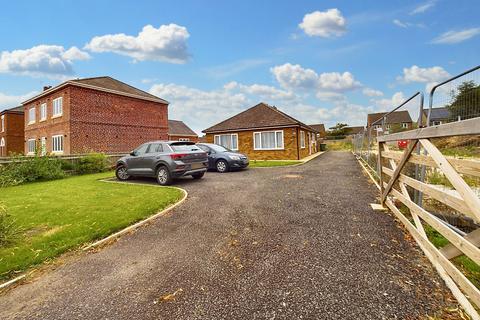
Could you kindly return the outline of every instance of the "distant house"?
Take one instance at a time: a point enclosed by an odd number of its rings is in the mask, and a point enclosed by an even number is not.
[[[432,108],[431,110],[430,121],[430,125],[440,125],[446,123],[450,120],[451,114],[450,116],[450,111],[445,107],[441,107],[437,108]],[[426,125],[429,109],[424,109],[423,112],[422,122]]]
[[[361,126],[353,126],[349,127],[346,127],[346,134],[348,137],[352,137],[354,135],[361,133],[365,130],[365,127]]]
[[[404,110],[405,111],[397,111],[390,114],[386,117],[385,126],[385,134],[396,130],[408,129],[412,129],[413,124],[412,120],[408,111]],[[388,113],[374,113],[368,114],[367,121],[367,128],[371,128],[374,122],[373,129],[377,130],[382,128],[382,123],[381,119]],[[377,122],[375,121],[380,120]]]
[[[265,160],[276,159],[280,160],[285,159],[289,159],[294,160],[301,159],[315,152],[317,148],[316,135],[318,131],[311,127],[297,120],[274,107],[264,103],[260,103],[203,131],[206,135],[207,142],[221,145],[233,150],[246,154],[250,159]]]
[[[33,155],[39,147],[45,152],[53,154],[75,154],[93,151],[109,153],[114,152],[128,152],[145,142],[153,140],[168,140],[168,102],[155,96],[110,77],[98,77],[66,81],[52,88],[46,87],[43,92],[22,103],[25,110],[25,154]]]
[[[308,126],[314,129],[318,132],[317,135],[318,138],[325,138],[326,134],[326,132],[324,124],[313,124]]]
[[[178,120],[168,120],[169,131],[168,132],[168,140],[189,141],[198,142],[199,139],[197,134],[191,129],[183,122]]]
[[[24,150],[24,115],[23,106],[13,108],[4,110],[0,112],[0,157],[5,157],[11,154],[23,154]]]

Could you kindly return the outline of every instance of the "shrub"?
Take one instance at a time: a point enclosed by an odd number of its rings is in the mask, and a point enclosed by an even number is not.
[[[79,159],[76,170],[79,174],[94,173],[103,172],[109,169],[110,164],[105,154],[99,153],[92,153],[88,155]]]
[[[41,180],[53,180],[65,177],[65,173],[62,169],[62,164],[59,159],[35,155],[37,156],[26,158],[14,158],[12,162],[0,167],[0,187],[4,187],[18,185],[27,182],[31,182]]]
[[[8,214],[5,206],[0,203],[0,247],[4,247],[14,242],[21,230],[16,226],[14,219]]]

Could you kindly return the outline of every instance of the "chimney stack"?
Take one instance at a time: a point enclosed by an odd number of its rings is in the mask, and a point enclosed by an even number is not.
[[[51,86],[43,86],[43,91],[49,90],[49,89],[53,87]]]

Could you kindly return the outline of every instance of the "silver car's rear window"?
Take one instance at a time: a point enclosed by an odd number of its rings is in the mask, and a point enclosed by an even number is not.
[[[170,146],[174,152],[178,152],[195,151],[202,151],[200,148],[193,144],[171,144]]]

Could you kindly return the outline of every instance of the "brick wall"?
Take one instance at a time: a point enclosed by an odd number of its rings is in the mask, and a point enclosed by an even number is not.
[[[71,86],[70,104],[71,112],[70,153],[83,153],[91,151],[104,152],[128,152],[145,142],[155,140],[166,140],[168,136],[168,106],[164,104],[112,94],[96,90]]]
[[[169,135],[168,138],[169,140],[176,141],[181,139],[188,138],[190,142],[191,141],[196,143],[199,142],[199,137],[197,136],[183,136]]]
[[[277,130],[283,130],[284,138],[284,149],[280,150],[254,150],[254,140],[253,136],[254,132],[269,131],[273,130],[259,130],[247,131],[231,132],[238,134],[238,145],[239,149],[238,152],[245,154],[252,160],[295,160],[299,159],[299,153],[301,159],[309,155],[309,150],[308,145],[309,141],[307,132],[305,135],[306,139],[305,149],[296,149],[300,142],[299,133],[299,128],[295,127],[290,128],[281,128]],[[206,136],[207,143],[214,143],[214,134],[208,133]],[[316,152],[312,148],[312,153]]]
[[[57,135],[64,135],[64,154],[70,154],[70,96],[71,94],[70,87],[66,87],[59,90],[55,91],[46,96],[44,96],[24,106],[25,140],[24,146],[25,154],[28,152],[27,141],[34,138],[37,142],[37,146],[40,146],[40,139],[45,136],[46,140],[46,152],[52,152],[52,136]],[[60,97],[64,98],[63,99],[62,115],[58,117],[53,117],[53,100]],[[47,115],[46,120],[40,120],[40,104],[47,103]],[[34,107],[36,108],[36,112],[35,123],[29,123],[29,109]]]
[[[9,155],[12,153],[18,154],[22,154],[24,150],[24,123],[23,114],[15,112],[4,112],[4,126],[5,124],[4,132],[0,132],[0,140],[3,138],[5,142],[5,146],[0,149],[0,156],[4,157]]]

